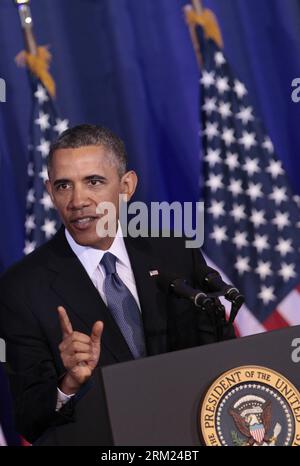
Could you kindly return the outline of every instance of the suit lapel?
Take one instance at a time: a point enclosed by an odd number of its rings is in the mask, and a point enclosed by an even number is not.
[[[118,327],[98,292],[89,277],[81,263],[71,249],[65,237],[64,230],[61,229],[53,241],[52,253],[48,263],[49,267],[57,273],[51,286],[55,293],[62,299],[62,303],[65,303],[67,312],[74,313],[83,323],[86,326],[88,335],[90,333],[93,325],[98,320],[104,321],[104,329],[102,337],[102,345],[113,354],[117,361],[126,361],[133,358],[131,353]]]

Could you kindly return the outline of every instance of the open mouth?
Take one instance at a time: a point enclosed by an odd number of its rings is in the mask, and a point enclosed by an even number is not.
[[[98,217],[92,216],[83,216],[85,217],[80,217],[75,219],[70,222],[76,229],[80,230],[84,230],[88,228],[98,220]]]

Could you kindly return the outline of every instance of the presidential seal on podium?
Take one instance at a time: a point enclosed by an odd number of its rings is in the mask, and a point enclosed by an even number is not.
[[[241,366],[222,374],[208,389],[199,409],[199,425],[201,439],[205,445],[216,446],[266,446],[279,445],[283,446],[300,445],[300,395],[298,391],[283,375],[265,367],[257,366]]]

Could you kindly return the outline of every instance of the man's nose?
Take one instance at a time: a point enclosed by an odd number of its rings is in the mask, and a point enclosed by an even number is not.
[[[90,201],[86,192],[83,187],[75,186],[72,192],[72,196],[69,205],[71,209],[75,209],[78,210],[90,205]]]

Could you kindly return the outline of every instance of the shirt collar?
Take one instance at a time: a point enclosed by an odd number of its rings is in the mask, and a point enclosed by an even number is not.
[[[113,254],[117,257],[117,261],[119,261],[126,266],[130,268],[130,262],[126,248],[121,228],[119,223],[117,233],[112,244],[108,250],[95,249],[87,246],[83,246],[76,243],[70,233],[65,228],[65,235],[69,245],[75,254],[82,264],[91,279],[94,274],[103,256],[107,251]]]

